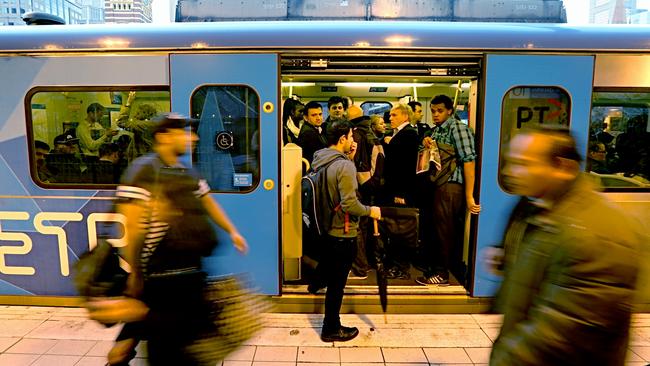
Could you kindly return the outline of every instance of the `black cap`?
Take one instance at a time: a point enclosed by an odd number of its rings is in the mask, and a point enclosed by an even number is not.
[[[70,132],[66,132],[60,135],[59,135],[54,138],[54,144],[71,144],[76,143],[80,140],[71,133]]]
[[[196,120],[191,119],[177,113],[166,113],[161,115],[153,120],[154,124],[152,132],[153,135],[165,132],[170,129],[184,129],[189,126],[193,126],[195,124]]]

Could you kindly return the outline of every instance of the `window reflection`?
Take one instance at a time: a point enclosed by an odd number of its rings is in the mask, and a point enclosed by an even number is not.
[[[199,121],[197,132],[200,139],[193,154],[193,162],[207,180],[211,188],[216,191],[229,192],[242,192],[251,191],[259,183],[260,140],[259,132],[260,112],[260,104],[258,95],[250,88],[246,86],[202,86],[191,96],[191,116]]]
[[[531,87],[523,86],[510,89],[504,96],[502,107],[500,144],[499,179],[502,189],[508,191],[506,187],[502,182],[501,169],[504,164],[505,149],[512,138],[521,130],[544,124],[570,126],[570,120],[571,100],[566,91],[557,87]]]
[[[650,93],[626,92],[593,92],[586,170],[598,175],[602,184],[606,187],[650,187],[650,130],[648,124]]]
[[[156,114],[169,111],[170,106],[168,90],[130,90],[112,87],[97,87],[93,88],[41,88],[28,96],[28,102],[31,112],[27,117],[30,130],[33,177],[40,183],[68,188],[74,185],[105,184],[118,184],[122,173],[131,161],[140,156],[151,151],[152,139],[149,133],[150,121]]]

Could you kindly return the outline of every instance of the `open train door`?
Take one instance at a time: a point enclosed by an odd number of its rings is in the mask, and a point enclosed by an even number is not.
[[[486,62],[483,139],[479,153],[482,163],[481,174],[480,197],[482,211],[478,217],[477,247],[474,264],[474,278],[471,290],[472,297],[493,296],[498,287],[501,279],[489,273],[480,258],[485,247],[499,244],[511,210],[518,198],[506,192],[500,183],[500,160],[511,137],[526,124],[568,124],[577,140],[579,151],[586,151],[588,137],[594,61],[593,56],[507,55],[487,55]]]
[[[191,157],[191,164],[198,169],[206,179],[214,196],[228,214],[248,242],[251,251],[245,256],[239,255],[232,246],[229,236],[224,232],[219,233],[220,244],[212,257],[205,262],[209,274],[248,272],[264,294],[279,295],[279,281],[278,156],[279,140],[277,127],[278,93],[278,56],[273,54],[174,54],[170,56],[171,111],[189,115],[199,121],[197,133],[200,139]]]

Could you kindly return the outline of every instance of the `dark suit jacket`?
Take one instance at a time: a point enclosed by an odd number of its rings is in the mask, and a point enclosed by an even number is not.
[[[417,129],[419,141],[421,143],[423,139],[426,135],[431,129],[431,128],[428,124],[424,123],[417,123],[415,127],[417,127]]]
[[[305,122],[301,128],[298,138],[297,143],[302,149],[303,158],[307,159],[311,165],[313,158],[314,152],[323,148],[327,147],[326,138],[324,134],[324,128],[323,133],[319,133],[317,129],[309,123]]]
[[[416,190],[415,183],[417,159],[419,144],[417,129],[409,124],[396,134],[385,147],[385,151],[384,174],[387,200],[391,203],[395,197],[405,198],[407,205],[414,205],[413,198],[413,194]]]

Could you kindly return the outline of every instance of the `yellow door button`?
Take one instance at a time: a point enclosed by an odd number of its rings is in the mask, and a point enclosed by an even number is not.
[[[263,187],[267,190],[272,190],[274,188],[275,184],[273,180],[269,179],[268,179],[263,182]]]

